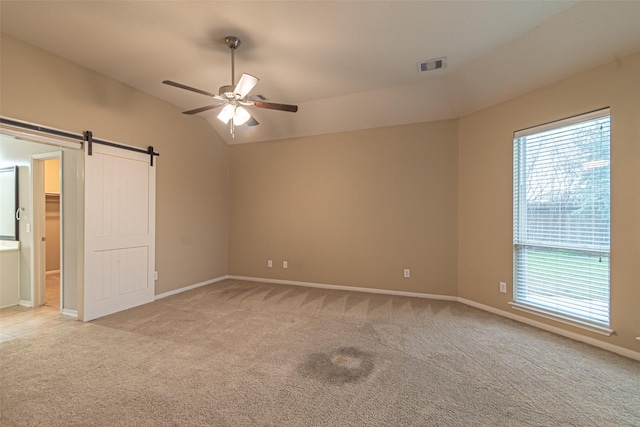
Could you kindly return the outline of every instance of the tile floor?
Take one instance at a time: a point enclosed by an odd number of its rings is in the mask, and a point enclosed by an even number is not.
[[[0,309],[0,343],[8,341],[31,334],[35,333],[44,329],[56,327],[62,322],[75,321],[75,317],[67,316],[60,313],[60,296],[59,274],[51,274],[47,276],[46,305],[34,308],[19,306],[14,306]]]
[[[53,273],[47,273],[46,278],[46,305],[51,307],[60,308],[60,271]]]
[[[59,309],[45,305],[35,308],[31,308],[20,306],[14,306],[6,308],[0,310],[0,342],[8,341],[41,331],[41,330],[58,326],[62,322],[71,321],[75,321],[76,317],[67,316],[60,313]]]

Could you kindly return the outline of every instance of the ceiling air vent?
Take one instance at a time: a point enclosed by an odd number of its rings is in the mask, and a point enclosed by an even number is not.
[[[441,57],[443,58],[438,58],[424,61],[418,63],[418,68],[419,72],[426,72],[435,70],[443,68],[446,68],[446,57]]]

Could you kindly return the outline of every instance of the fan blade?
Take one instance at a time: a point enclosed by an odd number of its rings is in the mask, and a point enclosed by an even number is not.
[[[251,127],[254,126],[259,125],[259,123],[253,116],[246,122],[247,126]]]
[[[198,108],[192,110],[184,111],[183,114],[191,115],[210,110],[222,106],[220,105],[208,105],[210,106],[206,106]]]
[[[168,80],[166,80],[161,83],[168,85],[187,90],[205,95],[210,97],[217,98],[217,95],[215,95],[206,91],[191,87],[178,83]]]
[[[267,98],[260,94],[256,94],[258,95],[254,95],[247,97],[247,100],[252,101],[266,101],[267,99]]]
[[[245,73],[241,77],[236,86],[234,90],[235,94],[239,95],[240,98],[244,98],[256,85],[259,81],[259,79],[251,75]]]
[[[298,105],[292,105],[275,103],[260,101],[254,101],[254,106],[261,108],[271,109],[283,111],[294,112],[298,111]]]

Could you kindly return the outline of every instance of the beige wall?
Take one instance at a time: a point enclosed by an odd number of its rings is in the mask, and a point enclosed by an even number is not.
[[[512,143],[514,131],[571,116],[610,106],[612,127],[611,140],[611,326],[617,333],[611,337],[605,337],[550,321],[546,323],[636,351],[640,351],[640,343],[634,339],[640,335],[640,216],[640,97],[640,54],[636,54],[509,101],[462,118],[459,123],[459,296],[477,302],[506,311],[512,311],[509,305],[510,295],[498,293],[499,281],[508,281],[510,292],[512,283]],[[540,321],[545,319],[518,312],[516,313]]]
[[[235,275],[455,296],[457,289],[457,131],[456,120],[452,120],[271,142],[230,146],[230,274]],[[411,279],[403,278],[403,268],[411,268]],[[274,268],[267,268],[267,259],[274,260]],[[288,269],[282,269],[282,260],[288,260]]]
[[[184,116],[173,106],[79,66],[2,34],[0,56],[0,115],[79,133],[90,129],[95,137],[144,148],[151,144],[160,154],[157,164],[157,208],[156,267],[159,272],[159,279],[156,283],[156,295],[227,274],[227,146],[212,128],[202,118]]]

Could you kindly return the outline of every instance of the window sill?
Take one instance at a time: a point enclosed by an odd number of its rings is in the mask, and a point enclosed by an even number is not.
[[[547,312],[545,310],[514,302],[508,302],[515,309],[539,316],[548,319],[586,330],[592,332],[607,336],[613,335],[616,332],[604,326],[599,326],[580,321],[554,313]],[[635,338],[640,340],[640,337]]]

